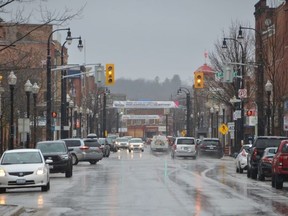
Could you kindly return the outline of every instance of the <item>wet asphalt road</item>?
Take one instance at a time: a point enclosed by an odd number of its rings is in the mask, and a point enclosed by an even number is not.
[[[112,154],[95,165],[84,162],[74,166],[73,178],[65,178],[63,174],[52,174],[50,192],[40,192],[40,188],[30,189],[8,190],[6,194],[0,194],[0,204],[13,204],[25,206],[27,211],[20,216],[33,215],[28,213],[30,208],[38,208],[42,210],[40,215],[85,216],[95,215],[108,216],[128,216],[133,215],[142,216],[177,215],[181,216],[240,215],[287,215],[288,209],[288,183],[284,183],[284,190],[277,190],[271,187],[271,181],[261,182],[247,178],[244,170],[243,174],[236,173],[233,158],[218,159],[214,158],[182,159],[171,159],[170,154],[164,153],[151,153],[148,146],[144,152],[130,152],[123,150]]]

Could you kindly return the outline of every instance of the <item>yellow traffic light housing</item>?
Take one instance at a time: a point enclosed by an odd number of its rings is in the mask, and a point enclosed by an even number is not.
[[[202,72],[195,72],[194,75],[194,88],[204,88],[204,73]]]
[[[106,75],[105,84],[108,85],[114,85],[115,83],[114,68],[114,64],[106,64]]]

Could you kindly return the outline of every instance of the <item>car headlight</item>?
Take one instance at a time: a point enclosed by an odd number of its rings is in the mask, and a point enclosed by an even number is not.
[[[6,176],[5,170],[2,168],[0,168],[0,177],[2,177]]]
[[[40,168],[38,168],[36,172],[37,175],[42,175],[46,173],[46,169],[42,167]]]

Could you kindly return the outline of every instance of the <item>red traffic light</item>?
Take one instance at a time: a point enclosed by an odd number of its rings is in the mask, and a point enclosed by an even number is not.
[[[247,116],[253,116],[254,115],[253,110],[248,110],[246,113]]]
[[[52,118],[56,118],[57,116],[57,112],[52,112],[51,116],[52,114]]]

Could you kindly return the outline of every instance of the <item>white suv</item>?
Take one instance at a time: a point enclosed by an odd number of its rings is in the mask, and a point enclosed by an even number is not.
[[[174,160],[175,157],[191,157],[195,159],[196,159],[197,155],[196,139],[193,137],[177,137],[174,142],[173,146],[172,147],[171,156]]]

